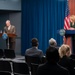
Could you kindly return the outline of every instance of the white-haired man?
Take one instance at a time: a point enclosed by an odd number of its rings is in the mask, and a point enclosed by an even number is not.
[[[58,49],[60,48],[57,46],[57,42],[54,38],[50,38],[49,41],[49,46],[52,47],[50,46],[55,47]]]
[[[51,38],[49,41],[49,45],[52,46],[57,46],[57,43],[55,39]]]
[[[8,34],[16,34],[16,30],[14,25],[11,25],[10,20],[6,20],[5,24],[6,22],[6,24],[4,28],[4,32]],[[8,48],[8,40],[9,38],[9,49],[15,50],[15,37],[10,37],[8,38],[6,40],[6,45]]]

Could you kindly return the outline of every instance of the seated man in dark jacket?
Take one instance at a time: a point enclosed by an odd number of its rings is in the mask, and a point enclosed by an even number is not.
[[[59,54],[57,48],[53,47],[49,47],[46,52],[46,58],[47,62],[44,64],[39,66],[37,70],[37,75],[69,75],[69,73],[67,69],[62,67],[59,65],[57,63],[59,59]]]
[[[39,49],[38,48],[39,43],[37,38],[32,38],[31,42],[32,46],[32,48],[27,49],[25,53],[25,55],[30,56],[37,56],[42,57],[43,55],[43,51]]]

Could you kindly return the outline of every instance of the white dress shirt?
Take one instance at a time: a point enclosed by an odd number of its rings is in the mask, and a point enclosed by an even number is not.
[[[11,27],[11,24],[8,28],[9,31]]]

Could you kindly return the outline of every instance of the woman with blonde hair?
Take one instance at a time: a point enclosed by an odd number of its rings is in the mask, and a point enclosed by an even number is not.
[[[58,52],[59,50],[59,54],[60,58],[63,58],[65,56],[69,57],[71,54],[71,47],[70,49],[69,45],[64,44],[59,48]]]
[[[70,26],[69,30],[75,30],[75,15],[71,15],[70,18]]]
[[[59,64],[64,67],[68,69],[70,73],[70,75],[75,75],[74,69],[75,63],[75,59],[74,61],[71,57],[70,59],[71,51],[71,50],[69,46],[69,45],[64,44],[62,45],[61,45],[58,51],[59,53],[60,59],[58,63]]]

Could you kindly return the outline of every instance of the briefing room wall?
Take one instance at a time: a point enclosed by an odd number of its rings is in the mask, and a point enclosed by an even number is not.
[[[75,15],[75,0],[69,0],[69,5],[70,15]]]
[[[21,38],[20,40],[21,36],[20,37],[21,33],[20,30],[21,32],[21,0],[0,0],[0,30],[3,30],[5,23],[5,22],[8,18],[11,22],[11,24],[15,25],[17,32],[16,32],[18,37],[16,39],[16,47],[15,51],[16,49],[16,54],[20,54],[21,52],[20,53],[21,49],[21,44],[20,46],[21,42]],[[1,37],[0,40],[0,48],[5,49],[3,48],[7,48],[6,47],[5,39],[4,41]]]
[[[21,8],[21,0],[0,0],[0,10],[19,10],[20,12]]]
[[[15,51],[17,55],[19,54],[20,56],[21,52],[21,12],[10,12],[6,13],[0,13],[0,32],[2,29],[2,32],[5,25],[5,22],[8,18],[11,22],[11,24],[13,24],[16,28],[16,35],[17,33],[16,44]],[[5,49],[6,48],[6,44],[4,39],[1,37],[0,38],[0,47],[1,49]]]
[[[18,12],[14,13],[10,13],[9,16],[10,21],[11,19],[11,24],[13,24],[16,28],[16,35],[17,33],[16,41],[16,45],[15,50],[16,54],[21,54],[21,12]]]
[[[9,20],[9,14],[8,13],[4,14],[6,13],[0,13],[0,32],[2,29],[2,32],[5,25],[5,22],[8,18]],[[6,48],[6,45],[5,40],[2,39],[2,37],[0,37],[0,49],[2,49]]]

